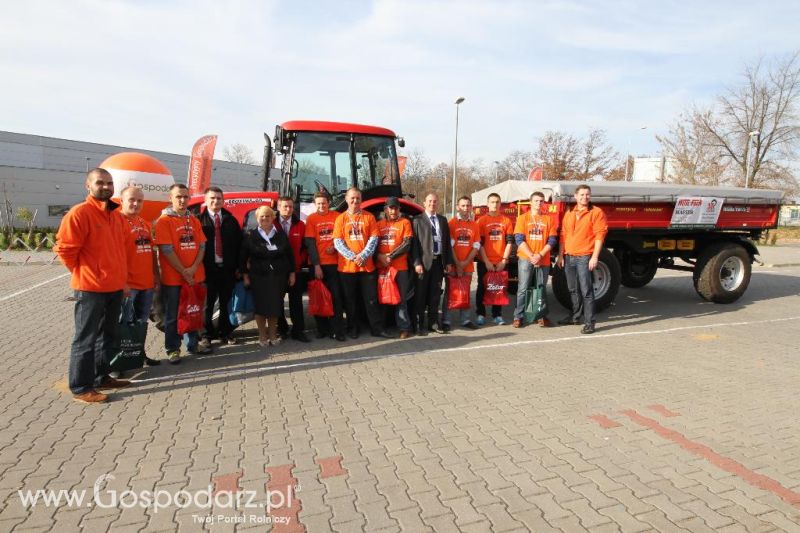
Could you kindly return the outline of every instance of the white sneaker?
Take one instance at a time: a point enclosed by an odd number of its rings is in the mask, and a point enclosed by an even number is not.
[[[503,319],[503,318],[499,316],[494,318],[494,323],[499,326],[506,325],[506,323]]]

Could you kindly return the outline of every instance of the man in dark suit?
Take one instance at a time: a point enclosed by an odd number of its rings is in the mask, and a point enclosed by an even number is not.
[[[212,186],[205,190],[205,210],[200,214],[199,219],[206,238],[206,246],[203,260],[206,276],[207,294],[205,316],[205,330],[200,348],[209,348],[211,340],[218,337],[222,343],[233,345],[238,343],[232,334],[233,327],[229,319],[229,305],[236,279],[242,235],[241,227],[234,216],[224,208],[223,191],[218,187]],[[219,300],[219,315],[217,328],[214,327],[212,318],[214,305]]]
[[[455,269],[448,223],[445,217],[436,213],[438,206],[438,196],[432,192],[425,197],[424,205],[425,211],[413,219],[412,224],[414,235],[412,253],[414,269],[416,273],[415,291],[416,305],[416,318],[419,335],[427,335],[428,330],[440,333],[449,333],[449,327],[443,327],[439,320],[438,313],[442,282],[445,272],[450,273]],[[426,308],[428,313],[427,327],[425,321],[425,314]]]

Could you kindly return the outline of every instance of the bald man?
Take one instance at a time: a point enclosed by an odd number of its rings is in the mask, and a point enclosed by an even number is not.
[[[110,200],[114,192],[113,179],[109,172],[98,167],[88,172],[85,184],[88,194],[85,201],[71,208],[62,220],[57,236],[56,252],[71,274],[71,287],[74,291],[75,308],[74,313],[75,331],[71,347],[68,381],[74,400],[84,403],[101,403],[107,401],[107,395],[97,390],[121,388],[130,385],[128,381],[118,380],[109,376],[109,365],[118,342],[120,309],[127,279],[127,261],[125,244],[127,237],[124,219],[115,211],[120,205]]]

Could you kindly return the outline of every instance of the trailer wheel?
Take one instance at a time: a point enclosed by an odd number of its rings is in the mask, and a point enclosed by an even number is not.
[[[625,251],[619,257],[621,269],[621,284],[630,288],[640,288],[648,284],[655,277],[658,267],[658,257],[654,254],[637,254]]]
[[[695,288],[699,295],[706,300],[716,303],[731,303],[739,299],[748,287],[751,275],[751,257],[745,248],[738,244],[727,242],[713,245],[706,249],[698,258],[693,275]]]
[[[621,278],[621,271],[619,261],[610,251],[604,248],[600,253],[598,264],[593,273],[594,277],[595,309],[598,313],[613,304],[619,289]],[[571,309],[571,300],[565,274],[563,269],[559,268],[554,271],[552,284],[554,295],[561,305],[567,309]]]

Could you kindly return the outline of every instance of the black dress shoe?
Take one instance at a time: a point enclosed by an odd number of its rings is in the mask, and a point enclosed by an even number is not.
[[[329,333],[322,330],[317,330],[316,334],[315,335],[316,339],[322,339],[328,337],[333,338],[333,333]]]
[[[575,320],[572,316],[568,316],[559,320],[558,323],[560,325],[578,325],[582,322]]]
[[[450,333],[451,331],[451,326],[448,324],[443,324],[441,328],[441,333],[446,334]]]
[[[295,333],[291,334],[291,338],[298,341],[306,343],[311,342],[311,341],[308,337],[304,332],[297,332],[299,333]]]
[[[445,331],[442,326],[440,326],[437,324],[431,324],[428,329],[430,332],[434,332],[440,334],[444,334],[448,332],[449,330]]]
[[[593,334],[595,331],[595,326],[593,325],[584,325],[580,332],[583,334]]]
[[[428,330],[424,327],[419,327],[417,334],[419,336],[427,336],[428,334]]]
[[[348,336],[352,339],[357,339],[359,336],[359,331],[357,328],[353,328],[353,329],[348,330]]]
[[[157,366],[161,364],[161,361],[159,360],[152,359],[146,356],[144,358],[144,364],[149,367],[153,366]]]
[[[338,341],[343,342],[346,340],[345,334],[341,333],[336,333],[333,338]]]
[[[373,332],[372,335],[373,337],[384,338],[394,338],[394,336],[386,331],[384,330],[380,330],[382,331]]]
[[[464,324],[462,324],[462,327],[470,330],[474,330],[481,329],[477,325],[470,321]]]

